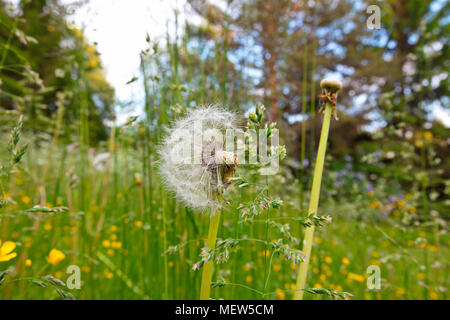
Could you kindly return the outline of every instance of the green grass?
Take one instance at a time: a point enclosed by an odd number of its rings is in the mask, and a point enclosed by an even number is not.
[[[16,172],[6,186],[8,197],[18,203],[1,209],[0,240],[16,241],[18,257],[8,262],[0,262],[0,270],[13,268],[0,288],[0,297],[4,299],[52,299],[59,295],[51,288],[41,288],[28,281],[14,281],[23,278],[50,274],[65,282],[67,266],[74,264],[81,267],[82,290],[69,290],[78,299],[161,299],[166,296],[172,299],[197,299],[200,291],[200,271],[191,271],[203,246],[209,223],[208,215],[194,212],[175,202],[170,194],[166,193],[160,184],[154,166],[150,168],[153,178],[151,189],[134,175],[142,170],[140,146],[135,150],[119,137],[109,168],[95,169],[90,160],[83,164],[87,189],[81,188],[79,177],[78,149],[73,150],[64,155],[59,147],[54,154],[45,185],[46,207],[65,206],[70,210],[56,215],[33,213],[27,215],[17,213],[42,201],[38,182],[42,167],[35,161],[44,154],[43,149],[31,149],[25,158],[23,169]],[[380,210],[370,205],[385,195],[379,190],[374,194],[361,193],[356,199],[327,197],[330,188],[329,183],[323,187],[321,212],[333,215],[333,222],[316,232],[307,287],[333,288],[352,293],[355,299],[446,299],[448,294],[439,289],[448,287],[448,235],[440,236],[438,247],[433,228],[398,228],[403,213],[414,208],[407,199],[390,218],[379,220]],[[215,266],[213,281],[223,278],[226,282],[236,284],[211,289],[212,298],[239,299],[290,299],[298,268],[293,266],[281,256],[274,255],[273,259],[264,258],[264,243],[243,240],[231,253],[229,262]],[[254,198],[250,190],[231,197],[232,203],[223,210],[219,238],[238,238],[265,239],[267,230],[264,224],[241,224],[240,212],[236,209],[240,202]],[[296,217],[300,215],[296,201],[299,187],[295,181],[284,180],[284,188],[271,188],[272,197],[281,196],[286,204],[279,210],[271,210],[270,218]],[[370,291],[366,285],[366,268],[371,264],[381,265],[382,290]],[[164,276],[164,237],[170,246],[189,241],[180,252],[167,256],[167,280]],[[55,265],[50,265],[45,259],[53,247],[66,253],[66,259]],[[268,186],[280,185],[280,179],[291,179],[283,170],[280,175],[268,178]],[[268,269],[272,272],[264,296],[243,286],[263,292]],[[276,240],[281,237],[275,230],[269,229],[268,241]],[[290,219],[292,235],[301,234],[301,229]],[[427,239],[427,244],[413,244],[419,236]],[[320,299],[326,296],[305,294],[306,299]],[[26,258],[33,262],[30,267],[25,266]],[[144,192],[147,196],[146,205],[143,199]]]

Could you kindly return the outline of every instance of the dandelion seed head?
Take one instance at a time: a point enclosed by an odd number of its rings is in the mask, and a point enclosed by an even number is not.
[[[220,195],[229,185],[228,179],[232,177],[237,161],[236,155],[231,151],[225,150],[225,138],[227,130],[237,130],[237,115],[218,106],[203,106],[188,112],[185,117],[174,121],[168,129],[159,151],[159,170],[167,188],[174,193],[175,197],[187,206],[198,210],[215,212],[220,206]]]

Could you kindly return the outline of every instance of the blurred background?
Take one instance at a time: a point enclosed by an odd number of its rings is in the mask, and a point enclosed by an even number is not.
[[[187,110],[203,104],[218,103],[245,116],[261,104],[265,104],[267,120],[277,123],[288,154],[279,173],[265,182],[273,197],[280,197],[285,205],[272,216],[297,217],[305,215],[322,118],[319,112],[320,79],[331,76],[343,81],[343,89],[338,98],[338,121],[332,120],[320,206],[322,212],[331,215],[334,221],[316,234],[308,286],[350,292],[357,299],[448,299],[449,274],[448,251],[449,186],[449,2],[444,0],[341,0],[337,1],[259,0],[116,1],[0,0],[0,249],[0,272],[6,271],[0,283],[0,297],[6,299],[70,298],[85,299],[193,299],[198,298],[200,275],[190,269],[197,260],[208,227],[208,217],[186,208],[165,191],[157,172],[157,149],[166,126]],[[264,289],[265,298],[291,299],[297,268],[281,258],[268,261],[266,248],[254,243],[233,249],[230,261],[216,268],[215,278],[236,284],[213,289],[213,298],[256,299],[264,298],[246,287]],[[220,237],[278,239],[278,229],[267,233],[264,225],[243,223],[238,204],[255,198],[256,188],[235,191],[222,222]],[[68,265],[80,266],[82,283],[81,290],[62,289],[44,277],[49,275],[66,282]],[[369,291],[366,284],[368,265],[380,266],[383,288]],[[161,256],[167,247],[187,243],[177,254]],[[293,222],[290,231],[294,237],[302,239],[302,228]],[[268,269],[272,270],[268,287],[264,286]],[[327,299],[324,295],[308,295],[313,299]],[[250,179],[257,184],[258,177],[250,172]]]

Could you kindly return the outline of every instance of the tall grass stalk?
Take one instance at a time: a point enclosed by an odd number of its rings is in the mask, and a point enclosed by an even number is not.
[[[303,193],[304,195],[303,188],[303,182],[304,170],[306,147],[306,119],[307,109],[306,111],[307,105],[307,92],[308,58],[307,59],[308,51],[308,39],[305,33],[305,40],[303,56],[303,64],[302,87],[302,113],[304,117],[302,123],[301,146],[300,169],[301,173],[300,174],[300,210],[303,211],[304,198]]]
[[[311,60],[312,58],[311,74],[311,78],[310,96],[311,100],[310,111],[310,122],[311,126],[310,131],[310,163],[314,162],[313,161],[313,155],[315,148],[315,111],[316,107],[315,103],[316,93],[316,82],[315,78],[317,63],[317,38],[315,34],[317,27],[317,22],[315,4],[314,6],[312,18],[314,20],[313,25],[313,29],[311,33],[312,41]]]
[[[336,107],[328,98],[326,101],[325,111],[319,144],[314,173],[310,200],[308,214],[312,214],[317,215],[319,200],[321,183],[324,164],[329,131],[331,116]],[[305,260],[300,266],[298,273],[296,285],[296,291],[294,297],[295,300],[303,300],[303,293],[302,289],[305,289],[306,280],[309,262],[310,260],[315,227],[314,225],[306,229],[305,236],[303,243],[303,251],[306,256]],[[329,87],[330,80],[329,82],[326,78],[321,84],[325,94],[330,95],[335,87]]]

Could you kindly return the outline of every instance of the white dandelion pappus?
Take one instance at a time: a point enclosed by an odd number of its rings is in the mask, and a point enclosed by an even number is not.
[[[227,131],[237,129],[237,115],[216,106],[204,106],[188,112],[186,116],[173,122],[166,135],[159,150],[160,159],[159,168],[166,187],[174,193],[176,198],[189,207],[203,211],[208,210],[213,212],[220,207],[220,196],[227,187],[229,178],[233,175],[237,162],[237,157],[235,153],[226,151],[224,137]]]

